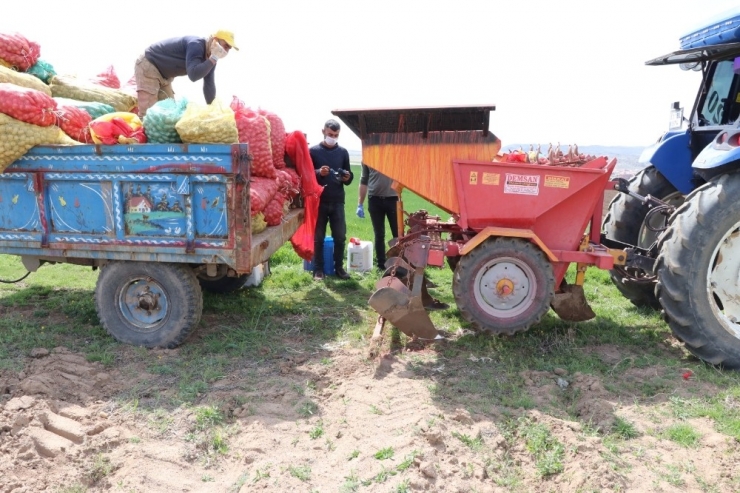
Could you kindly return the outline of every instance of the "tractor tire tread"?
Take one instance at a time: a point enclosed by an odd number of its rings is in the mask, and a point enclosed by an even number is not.
[[[656,265],[659,281],[656,287],[656,295],[663,309],[665,317],[672,332],[693,355],[710,364],[732,369],[740,369],[740,339],[730,334],[716,317],[707,293],[707,279],[716,245],[727,231],[726,225],[740,221],[740,204],[730,198],[740,196],[740,173],[730,175],[723,175],[709,182],[690,194],[686,201],[671,218],[667,232],[662,241]]]

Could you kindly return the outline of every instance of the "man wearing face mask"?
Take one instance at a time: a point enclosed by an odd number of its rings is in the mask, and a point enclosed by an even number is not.
[[[194,82],[203,79],[203,94],[208,105],[216,98],[215,75],[215,68],[219,60],[227,56],[231,48],[238,49],[234,43],[234,34],[223,29],[206,38],[193,36],[187,36],[167,39],[150,45],[135,63],[135,78],[137,89],[139,116],[143,118],[149,108],[158,101],[174,97],[172,82],[175,77],[187,75],[190,80]]]
[[[340,124],[331,118],[325,124],[322,130],[324,140],[319,144],[311,147],[310,154],[316,174],[317,181],[324,189],[321,195],[314,237],[314,268],[313,277],[317,280],[324,280],[324,261],[323,250],[327,223],[330,227],[334,245],[334,253],[333,258],[336,276],[342,279],[349,279],[349,274],[343,269],[344,252],[346,237],[346,225],[344,208],[345,204],[345,194],[344,187],[351,184],[353,177],[351,169],[348,151],[337,144],[340,131]]]

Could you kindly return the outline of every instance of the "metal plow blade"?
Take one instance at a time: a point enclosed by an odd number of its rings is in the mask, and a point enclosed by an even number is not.
[[[552,308],[562,320],[576,322],[584,321],[592,319],[596,316],[585,298],[585,294],[581,285],[561,285],[561,293],[556,293],[551,304]]]
[[[420,293],[424,275],[415,275],[413,289],[409,290],[407,286],[397,278],[389,276],[381,279],[376,285],[377,291],[369,298],[369,304],[381,316],[407,335],[411,337],[416,337],[422,339],[435,339],[439,334],[435,328],[424,307]]]

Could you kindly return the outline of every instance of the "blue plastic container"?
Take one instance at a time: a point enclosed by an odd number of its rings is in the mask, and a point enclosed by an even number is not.
[[[333,256],[334,246],[333,237],[327,236],[324,240],[324,248],[323,252],[324,260],[324,266],[323,270],[325,275],[334,275],[335,273],[334,263]],[[305,271],[313,272],[314,268],[314,264],[313,260],[309,262],[309,261],[304,260],[303,264]]]

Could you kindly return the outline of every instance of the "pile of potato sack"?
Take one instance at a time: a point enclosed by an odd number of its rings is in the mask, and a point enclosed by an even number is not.
[[[260,232],[267,227],[280,224],[293,198],[300,193],[300,178],[294,168],[287,167],[284,159],[286,135],[283,122],[276,114],[260,109],[254,110],[235,96],[228,107],[218,99],[209,105],[188,101],[183,98],[160,101],[148,110],[142,121],[137,114],[136,86],[133,78],[122,86],[112,66],[95,77],[88,79],[56,74],[52,65],[40,58],[41,46],[18,33],[0,33],[0,172],[37,144],[103,144],[107,145],[145,143],[247,143],[252,157],[250,199],[253,232]]]

